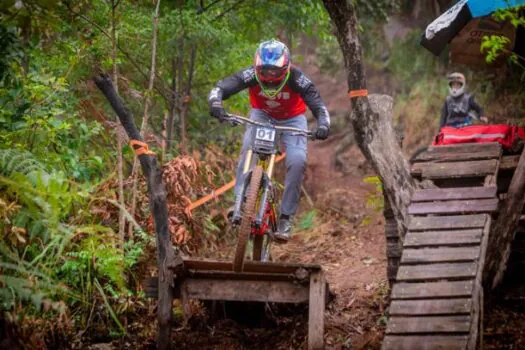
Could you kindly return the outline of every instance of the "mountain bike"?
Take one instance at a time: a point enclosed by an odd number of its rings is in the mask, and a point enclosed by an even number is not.
[[[270,260],[270,247],[273,240],[273,235],[277,230],[277,217],[276,212],[277,200],[272,178],[276,157],[279,152],[279,143],[281,135],[286,132],[299,136],[304,136],[313,139],[313,131],[296,128],[279,126],[273,124],[254,121],[248,118],[227,113],[225,119],[234,125],[244,124],[252,126],[252,144],[245,154],[242,178],[242,188],[236,198],[231,223],[238,226],[238,238],[233,265],[233,270],[240,273],[243,269],[248,239],[252,241],[252,260],[265,262]]]

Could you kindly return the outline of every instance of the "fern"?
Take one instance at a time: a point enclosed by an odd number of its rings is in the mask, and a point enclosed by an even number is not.
[[[37,160],[32,153],[25,151],[17,149],[2,149],[0,152],[0,175],[7,177],[11,177],[12,174],[16,172],[27,176],[31,176],[35,172],[45,173],[45,169],[44,165]]]

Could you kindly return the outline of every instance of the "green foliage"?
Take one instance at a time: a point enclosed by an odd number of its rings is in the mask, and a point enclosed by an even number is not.
[[[378,212],[381,212],[384,208],[384,204],[383,187],[381,179],[377,176],[371,176],[363,179],[363,183],[371,184],[375,186],[375,190],[367,196],[367,207],[372,208]]]
[[[505,48],[510,42],[510,40],[508,37],[495,35],[485,36],[484,35],[482,43],[480,47],[481,52],[486,52],[486,60],[488,64],[495,62],[502,52],[506,51]]]
[[[367,19],[372,18],[377,21],[383,21],[387,19],[389,14],[395,12],[393,11],[399,10],[402,2],[402,0],[382,0],[376,1],[358,0],[354,0],[355,5],[357,9],[359,19]]]
[[[525,66],[524,64],[525,58],[518,55],[512,52],[508,49],[508,45],[511,41],[508,37],[497,35],[491,35],[482,37],[482,43],[480,47],[480,51],[486,54],[486,60],[488,64],[493,63],[503,54],[509,55],[509,61],[525,70]],[[516,28],[520,27],[525,27],[525,16],[522,15],[525,8],[525,6],[518,6],[504,9],[499,9],[492,15],[495,20],[502,21],[508,21]]]
[[[307,230],[311,230],[314,226],[314,221],[317,217],[317,213],[315,209],[309,211],[302,214],[300,220],[299,220],[297,225],[299,230],[303,231]]]
[[[106,198],[93,198],[92,193],[99,183],[113,180],[116,158],[114,134],[109,129],[114,113],[104,106],[90,79],[99,69],[111,70],[113,64],[111,35],[112,21],[111,2],[106,0],[80,1],[41,0],[9,1],[0,3],[0,185],[0,260],[0,312],[13,312],[21,304],[28,313],[42,317],[50,310],[56,314],[67,313],[79,328],[88,329],[97,321],[109,335],[124,333],[122,317],[126,312],[118,300],[123,296],[135,295],[131,287],[137,265],[154,242],[126,210],[126,218],[135,228],[134,235],[125,241],[117,234],[116,217],[104,222],[90,213],[91,206],[102,201],[117,205],[112,189],[103,194]],[[188,119],[190,149],[201,151],[210,144],[217,144],[229,154],[237,154],[242,130],[219,125],[208,116],[207,93],[218,80],[251,64],[257,42],[278,36],[290,44],[296,63],[301,60],[295,51],[304,33],[322,40],[332,40],[330,23],[321,1],[308,0],[295,3],[254,0],[249,2],[219,1],[204,9],[200,5],[213,3],[192,0],[181,2],[162,2],[159,29],[156,81],[150,108],[151,135],[146,135],[148,141],[160,136],[163,118],[171,109],[173,80],[187,81],[191,47],[196,47],[196,57]],[[143,110],[144,92],[150,70],[153,3],[144,1],[116,1],[117,67],[120,73],[119,90],[139,125]],[[248,112],[248,95],[243,93],[227,101],[227,109],[240,113]],[[210,218],[203,220],[203,235],[217,235],[219,225]],[[312,228],[316,213],[312,211],[306,214],[299,225],[305,229]],[[379,15],[396,1],[383,0],[373,6]],[[129,175],[131,158],[125,157],[124,177]],[[363,11],[373,11],[368,2],[360,1]],[[233,174],[227,173],[214,178],[230,178]],[[183,68],[172,69],[177,60]]]

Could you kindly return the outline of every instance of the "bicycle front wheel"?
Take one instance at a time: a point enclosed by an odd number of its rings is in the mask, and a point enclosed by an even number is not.
[[[256,213],[256,206],[257,202],[263,175],[263,169],[261,166],[257,166],[252,170],[251,179],[249,185],[247,198],[243,208],[241,222],[239,228],[237,245],[233,265],[233,270],[236,272],[242,272],[245,258],[246,246],[249,237],[251,233],[252,226]]]

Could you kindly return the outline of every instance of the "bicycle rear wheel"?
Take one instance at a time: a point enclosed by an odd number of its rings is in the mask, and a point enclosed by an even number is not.
[[[243,212],[240,225],[239,227],[238,238],[235,254],[233,265],[233,270],[240,273],[243,269],[246,249],[246,244],[251,233],[252,225],[256,212],[256,206],[263,174],[263,169],[261,166],[257,166],[252,170],[251,179],[249,185],[247,198],[242,211]]]

